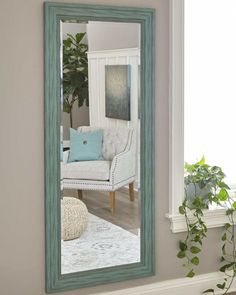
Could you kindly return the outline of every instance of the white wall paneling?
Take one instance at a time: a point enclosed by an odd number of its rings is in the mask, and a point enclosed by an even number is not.
[[[89,89],[89,95],[90,125],[98,127],[132,127],[135,129],[137,137],[137,162],[136,183],[139,184],[139,174],[140,158],[139,153],[140,125],[140,121],[138,117],[138,109],[139,77],[140,53],[140,48],[129,48],[127,49],[109,50],[88,52]],[[131,65],[131,97],[130,95],[131,120],[129,121],[107,118],[105,115],[105,65]]]

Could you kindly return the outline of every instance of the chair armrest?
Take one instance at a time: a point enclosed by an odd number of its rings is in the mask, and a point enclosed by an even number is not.
[[[116,155],[113,159],[111,164],[110,173],[110,181],[114,184],[125,180],[133,176],[135,176],[135,154],[133,150],[128,150]]]

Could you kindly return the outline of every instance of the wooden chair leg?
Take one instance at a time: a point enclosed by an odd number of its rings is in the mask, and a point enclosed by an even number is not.
[[[134,182],[133,182],[129,184],[129,189],[130,201],[134,201]]]
[[[110,203],[111,213],[114,214],[115,212],[115,191],[111,192],[109,192]]]
[[[81,201],[83,198],[82,190],[77,190],[78,194],[78,197]]]

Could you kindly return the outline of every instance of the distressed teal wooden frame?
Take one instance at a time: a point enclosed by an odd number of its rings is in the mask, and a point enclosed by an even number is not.
[[[44,2],[45,40],[45,221],[46,243],[46,292],[50,293],[114,282],[154,275],[155,261],[155,236],[154,232],[155,216],[155,195],[154,191],[155,173],[154,165],[155,143],[154,131],[155,121],[154,117],[155,107],[154,103],[155,97],[154,93],[155,49],[155,10],[148,8],[109,6]],[[141,262],[132,264],[69,274],[61,275],[61,266],[60,209],[60,23],[61,19],[71,19],[128,22],[141,23],[141,98],[141,145]]]

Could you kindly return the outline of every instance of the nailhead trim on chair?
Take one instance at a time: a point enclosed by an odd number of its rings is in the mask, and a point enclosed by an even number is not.
[[[107,188],[111,188],[113,190],[115,186],[120,184],[124,182],[125,183],[127,183],[128,180],[133,181],[135,179],[135,175],[133,175],[133,176],[121,181],[117,183],[115,184],[117,185],[105,184],[91,184],[84,182],[79,182],[79,183],[76,181],[63,182],[63,188],[68,189],[73,189],[73,188],[69,186],[72,185],[82,185],[86,186],[86,189],[89,190],[97,190],[97,188],[96,187],[94,188],[89,188],[89,186],[103,186],[103,187],[106,186]],[[101,190],[103,190],[102,188]]]
[[[125,154],[128,153],[131,145],[133,136],[133,132],[132,131],[131,138],[129,141],[129,147],[127,142],[127,144],[124,152],[121,154]],[[114,182],[114,171],[116,170],[118,159],[118,157],[114,156],[116,157],[115,159],[115,163],[114,168],[112,172],[112,182]],[[128,151],[126,151],[127,147],[128,149]],[[117,184],[119,184],[118,182]],[[130,135],[130,132],[129,133]]]

